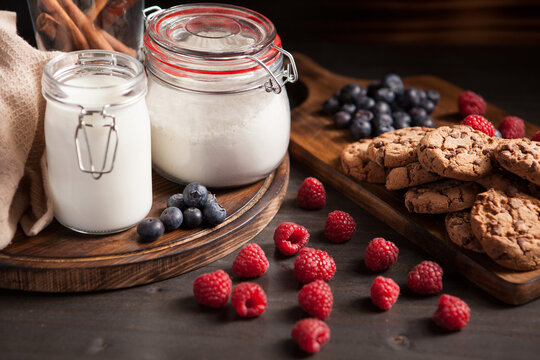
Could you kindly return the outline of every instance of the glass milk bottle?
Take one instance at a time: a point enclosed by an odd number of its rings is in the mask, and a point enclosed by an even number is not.
[[[272,22],[261,14],[238,6],[219,4],[187,4],[163,10],[157,7],[146,8],[147,27],[144,39],[145,62],[149,79],[149,88],[147,98],[152,127],[152,151],[154,169],[170,180],[181,183],[198,182],[210,187],[229,187],[252,183],[266,176],[279,165],[287,151],[290,131],[290,108],[284,83],[297,81],[297,74],[293,56],[281,48],[281,41]]]
[[[134,225],[146,216],[152,204],[151,143],[149,118],[145,101],[147,89],[146,76],[142,64],[133,58],[119,53],[101,50],[87,50],[63,54],[50,61],[44,69],[42,80],[42,92],[47,101],[45,116],[45,135],[48,172],[48,185],[53,202],[55,218],[63,225],[78,232],[104,234],[122,231]]]

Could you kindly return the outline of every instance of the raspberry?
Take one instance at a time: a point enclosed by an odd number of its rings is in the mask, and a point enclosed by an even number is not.
[[[443,286],[442,282],[443,270],[437,263],[430,261],[423,261],[417,265],[409,272],[408,277],[407,286],[413,291],[420,294],[433,294],[441,291]]]
[[[298,294],[298,301],[300,306],[311,315],[322,320],[326,319],[331,313],[333,302],[333,298],[330,286],[322,280],[317,280],[305,285],[304,285]]]
[[[244,282],[235,286],[232,292],[231,300],[234,307],[239,316],[244,317],[255,317],[260,315],[265,311],[267,303],[267,298],[263,289],[257,284],[249,282]]]
[[[319,351],[322,345],[324,345],[330,338],[330,330],[326,323],[318,319],[310,318],[304,319],[297,322],[293,328],[291,335],[293,339],[304,352],[311,353],[315,353]]]
[[[540,143],[540,131],[539,131],[535,133],[531,138],[532,141],[539,141]]]
[[[498,129],[501,133],[502,137],[506,139],[523,138],[525,135],[525,126],[524,122],[521,118],[513,116],[506,116],[500,124]]]
[[[464,91],[459,97],[458,101],[458,105],[459,111],[462,116],[475,115],[484,115],[486,110],[487,105],[483,98],[479,95],[471,91]]]
[[[193,291],[196,298],[201,304],[211,307],[218,308],[223,306],[228,300],[232,286],[232,281],[227,273],[220,269],[214,272],[203,274],[196,278],[193,285]]]
[[[243,247],[236,257],[233,263],[232,270],[237,276],[249,278],[260,276],[266,272],[269,266],[269,263],[262,248],[258,244],[252,243]]]
[[[440,298],[438,308],[433,315],[433,319],[436,325],[444,329],[453,331],[462,329],[468,324],[470,315],[470,308],[464,301],[457,297],[446,294],[443,294]]]
[[[387,241],[383,238],[378,237],[371,240],[366,249],[365,254],[364,260],[367,267],[373,271],[380,271],[388,269],[392,265],[396,262],[398,256],[399,250],[395,244],[391,241]]]
[[[335,263],[332,257],[325,251],[306,247],[300,251],[295,261],[294,268],[294,273],[297,279],[304,283],[308,283],[317,280],[329,280],[334,276],[336,269]]]
[[[480,115],[469,115],[459,124],[469,126],[476,130],[483,132],[489,136],[493,136],[495,132],[495,129],[492,123],[487,120],[487,119]]]
[[[400,293],[400,289],[398,285],[390,278],[386,278],[381,276],[377,276],[373,282],[371,288],[371,299],[374,305],[378,307],[383,310],[389,310],[393,305],[396,301]]]
[[[285,255],[292,255],[296,253],[308,243],[310,235],[305,227],[289,222],[284,222],[277,227],[274,233],[274,241],[277,248]]]
[[[354,220],[351,215],[345,212],[336,210],[328,214],[325,225],[324,232],[328,240],[335,243],[340,243],[351,239],[356,230],[356,225]]]
[[[299,206],[305,209],[320,209],[324,207],[326,200],[326,195],[324,187],[322,183],[317,179],[313,177],[307,177],[303,182],[298,190],[297,199]]]

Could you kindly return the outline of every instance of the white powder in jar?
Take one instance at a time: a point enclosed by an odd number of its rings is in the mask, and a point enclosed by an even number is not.
[[[279,165],[287,150],[290,130],[290,109],[286,91],[284,86],[280,94],[268,93],[262,88],[234,94],[207,94],[184,91],[167,85],[149,74],[149,88],[147,100],[152,129],[152,157],[154,168],[165,177],[174,181],[186,183],[197,181],[209,187],[227,187],[247,184],[263,178]]]

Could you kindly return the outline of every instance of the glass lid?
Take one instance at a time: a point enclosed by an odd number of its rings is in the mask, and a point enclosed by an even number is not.
[[[269,19],[258,13],[242,7],[223,4],[202,3],[177,6],[149,15],[147,24],[148,34],[154,42],[168,51],[179,54],[210,59],[224,59],[257,54],[271,45],[276,37],[275,27]]]

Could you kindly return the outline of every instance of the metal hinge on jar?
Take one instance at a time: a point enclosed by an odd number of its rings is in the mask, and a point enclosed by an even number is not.
[[[270,77],[264,84],[265,90],[268,92],[273,92],[277,94],[281,93],[283,86],[288,82],[293,83],[297,81],[298,77],[298,73],[294,58],[292,54],[281,48],[272,44],[271,47],[284,55],[288,58],[289,62],[281,74],[280,79],[271,71],[269,67],[260,60],[252,56],[247,57],[261,66],[269,73]]]
[[[78,125],[75,132],[75,145],[78,164],[80,171],[91,174],[94,179],[99,180],[103,174],[111,173],[114,167],[118,146],[118,134],[116,124],[116,118],[106,112],[107,105],[100,110],[88,110],[82,107],[78,119]],[[88,135],[87,128],[94,128],[98,127],[94,123],[90,123],[85,120],[85,116],[93,116],[99,114],[103,123],[100,127],[108,128],[107,137],[101,169],[97,170],[93,159],[92,152]],[[82,155],[80,135],[86,144],[87,160],[89,168],[84,165]],[[114,146],[111,155],[111,146]]]

